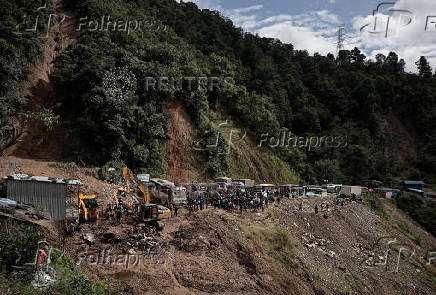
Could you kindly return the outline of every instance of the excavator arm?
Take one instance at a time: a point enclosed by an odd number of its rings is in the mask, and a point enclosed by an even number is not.
[[[145,205],[150,203],[150,194],[147,189],[144,185],[128,167],[124,166],[122,170],[126,188],[128,193],[130,193],[130,181],[132,181],[136,186],[141,193],[143,197],[143,201]]]

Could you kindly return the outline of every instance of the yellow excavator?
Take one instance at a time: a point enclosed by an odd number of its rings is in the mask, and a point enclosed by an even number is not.
[[[96,195],[85,195],[81,193],[80,192],[79,197],[78,214],[80,222],[84,222],[88,221],[97,220],[98,218],[98,204],[96,199]]]
[[[124,166],[122,169],[126,192],[129,194],[131,192],[130,185],[130,181],[132,181],[135,185],[141,194],[142,198],[143,199],[139,201],[142,203],[149,204],[150,202],[150,194],[147,189],[144,185],[128,167]]]
[[[147,188],[128,167],[123,166],[122,171],[124,182],[124,187],[118,187],[114,194],[114,202],[116,206],[126,201],[134,206],[134,211],[137,221],[142,223],[155,225],[160,230],[164,227],[161,221],[162,217],[167,217],[168,213],[166,210],[162,210],[160,205],[150,203],[150,193]],[[131,181],[137,189],[137,193],[133,192],[130,186]]]

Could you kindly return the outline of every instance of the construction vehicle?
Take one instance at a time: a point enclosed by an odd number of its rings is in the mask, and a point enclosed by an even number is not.
[[[146,187],[136,176],[128,167],[124,166],[122,169],[126,192],[129,194],[131,193],[130,185],[130,181],[132,181],[140,192],[143,199],[139,201],[142,203],[149,204],[150,202],[150,194],[147,189]]]
[[[162,214],[164,211],[159,209],[159,205],[150,203],[150,193],[147,188],[128,167],[123,166],[122,171],[124,182],[124,187],[119,187],[114,193],[114,200],[115,206],[121,206],[127,203],[132,205],[134,214],[138,222],[149,224],[156,226],[159,230],[163,228],[163,223],[159,221],[167,214]],[[135,192],[131,187],[131,182],[136,188]]]
[[[94,220],[98,220],[98,204],[96,199],[96,195],[85,195],[81,193],[79,195],[79,200],[78,211],[79,221],[82,222]]]

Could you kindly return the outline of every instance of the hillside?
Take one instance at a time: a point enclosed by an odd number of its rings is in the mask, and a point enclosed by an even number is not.
[[[0,0],[0,54],[0,186],[11,162],[16,164],[15,173],[83,180],[82,193],[97,195],[100,218],[94,223],[36,221],[23,209],[18,218],[1,208],[0,217],[0,294],[367,294],[433,294],[436,289],[436,269],[429,259],[436,247],[434,201],[407,195],[396,201],[367,195],[362,202],[347,200],[326,218],[313,212],[315,204],[328,203],[332,209],[337,196],[291,199],[283,197],[263,210],[250,208],[243,211],[208,208],[191,212],[185,207],[180,209],[179,216],[165,220],[165,229],[160,232],[135,220],[132,211],[115,220],[115,211],[103,213],[113,199],[118,183],[105,174],[127,165],[135,174],[145,173],[179,183],[210,182],[217,176],[253,179],[256,183],[301,184],[341,183],[361,185],[364,180],[377,179],[395,187],[402,178],[423,179],[428,187],[436,187],[436,78],[424,57],[417,57],[419,73],[407,73],[402,59],[394,51],[370,61],[358,48],[324,56],[294,49],[293,45],[247,33],[215,11],[201,10],[194,3],[171,0],[95,0],[12,1]],[[16,264],[32,259],[41,239],[46,239],[57,255],[52,264],[60,278],[49,289],[37,290],[30,287],[35,269],[16,268]],[[122,257],[152,259],[133,267],[120,263],[98,263],[98,253],[108,250]],[[16,30],[28,25],[30,17],[52,26],[39,25],[33,33],[17,34]],[[94,27],[104,21],[107,29]],[[75,201],[77,192],[67,191]],[[109,28],[121,20],[123,25]]]
[[[101,166],[112,161],[123,162],[133,169],[159,175],[175,175],[171,152],[184,153],[197,158],[198,167],[182,168],[182,174],[214,176],[228,174],[272,181],[295,180],[314,182],[326,179],[332,182],[358,183],[366,179],[390,180],[397,177],[417,177],[434,184],[435,160],[433,156],[434,145],[435,83],[430,73],[410,74],[404,72],[404,63],[393,51],[387,56],[378,55],[376,61],[368,60],[358,49],[341,51],[338,56],[309,55],[277,40],[262,38],[245,33],[217,13],[199,9],[192,3],[177,3],[173,0],[155,1],[63,1],[65,11],[57,11],[73,17],[67,19],[78,27],[77,17],[88,15],[90,21],[110,14],[116,20],[148,20],[143,30],[92,30],[85,21],[81,26],[80,35],[56,39],[60,43],[55,54],[53,45],[46,45],[53,51],[40,64],[48,67],[53,56],[56,75],[48,88],[52,93],[45,103],[28,98],[27,110],[39,112],[29,118],[57,123],[50,132],[39,130],[39,139],[31,144],[34,149],[43,142],[50,142],[45,149],[59,154],[55,158],[67,158],[84,164]],[[194,147],[200,141],[204,146],[192,153],[192,143],[176,141],[179,148],[165,148],[170,137],[178,133],[168,120],[177,104],[168,111],[165,101],[176,101],[182,103],[191,123]],[[335,148],[336,144],[312,148],[302,143],[299,147],[272,144],[284,134],[316,140],[334,135],[344,141],[346,148]],[[240,153],[226,153],[229,143],[215,122],[234,121],[234,127],[246,134]],[[150,87],[151,82],[162,78],[182,82],[172,87]],[[205,77],[208,83],[213,77],[222,82],[219,87],[202,87],[199,77]],[[47,44],[51,44],[57,29],[53,27]],[[15,87],[4,90],[2,95],[14,94]],[[36,123],[34,119],[25,130],[33,129]],[[44,150],[33,154],[44,158]],[[15,106],[4,110],[9,114],[14,111]],[[254,149],[266,138],[266,145]],[[219,142],[213,149],[203,147]],[[213,32],[202,36],[205,28]],[[65,45],[77,40],[63,52]],[[26,154],[24,147],[16,153]],[[53,148],[61,141],[66,145]],[[195,79],[187,84],[186,77]],[[30,77],[30,89],[34,79]]]

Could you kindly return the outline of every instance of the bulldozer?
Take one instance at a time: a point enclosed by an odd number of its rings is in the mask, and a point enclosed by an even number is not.
[[[123,187],[118,187],[114,194],[114,202],[115,206],[122,206],[128,203],[132,205],[135,218],[138,222],[155,226],[159,230],[163,229],[162,217],[165,215],[158,205],[150,203],[150,193],[147,188],[128,167],[124,166],[122,170],[124,185]],[[136,191],[131,188],[131,181],[136,188]]]
[[[98,204],[96,199],[96,195],[85,195],[81,193],[80,192],[79,197],[78,214],[79,218],[79,222],[94,221],[98,219]]]

